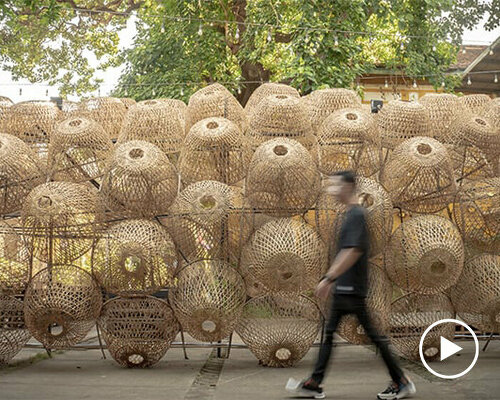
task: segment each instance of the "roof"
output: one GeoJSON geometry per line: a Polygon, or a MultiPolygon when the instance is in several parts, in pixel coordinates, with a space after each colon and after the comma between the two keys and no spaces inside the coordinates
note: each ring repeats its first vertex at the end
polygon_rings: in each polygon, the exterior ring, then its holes
{"type": "Polygon", "coordinates": [[[465,70],[476,58],[482,54],[482,52],[489,46],[481,45],[462,45],[457,55],[457,60],[454,64],[450,65],[450,70],[465,70]],[[462,51],[465,50],[465,53],[462,51]]]}

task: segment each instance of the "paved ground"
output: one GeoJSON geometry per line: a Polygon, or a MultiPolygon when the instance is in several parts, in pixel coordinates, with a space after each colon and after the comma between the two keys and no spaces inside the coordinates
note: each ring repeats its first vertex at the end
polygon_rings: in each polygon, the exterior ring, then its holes
{"type": "MultiPolygon", "coordinates": [[[[120,367],[109,357],[104,361],[99,350],[67,351],[54,354],[52,359],[46,359],[43,352],[25,349],[14,361],[19,365],[0,369],[0,400],[57,400],[62,399],[129,400],[180,400],[187,399],[220,400],[285,399],[290,398],[283,388],[288,377],[302,378],[310,373],[318,349],[312,349],[296,367],[287,369],[266,368],[259,366],[251,353],[245,349],[233,349],[229,359],[223,361],[212,358],[214,354],[211,349],[188,349],[189,360],[185,360],[181,349],[175,348],[169,350],[162,361],[150,369],[134,370],[120,367]],[[38,353],[37,360],[31,363],[26,360],[38,353]]],[[[457,380],[448,381],[435,378],[417,364],[406,363],[405,366],[417,385],[419,399],[459,400],[466,399],[500,399],[500,340],[491,343],[487,351],[481,354],[476,367],[464,377],[457,380]]],[[[374,399],[377,392],[387,384],[388,378],[380,358],[369,347],[345,345],[336,347],[333,362],[324,386],[329,399],[356,400],[374,399]]],[[[454,364],[460,364],[474,352],[471,343],[457,342],[465,348],[460,357],[453,356],[446,368],[453,369],[454,364]]]]}

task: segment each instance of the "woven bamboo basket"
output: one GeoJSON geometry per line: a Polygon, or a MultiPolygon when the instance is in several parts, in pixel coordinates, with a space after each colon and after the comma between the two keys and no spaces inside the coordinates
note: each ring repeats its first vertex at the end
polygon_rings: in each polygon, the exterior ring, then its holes
{"type": "Polygon", "coordinates": [[[122,144],[129,141],[136,140],[141,140],[149,142],[155,145],[168,155],[171,161],[175,162],[181,147],[182,142],[184,138],[184,120],[179,117],[179,111],[167,103],[160,100],[146,100],[138,103],[130,108],[125,116],[117,143],[122,144]]]}
{"type": "Polygon", "coordinates": [[[334,112],[342,109],[349,108],[361,109],[361,100],[357,94],[352,90],[341,88],[331,88],[329,89],[315,90],[303,99],[308,105],[310,109],[310,119],[314,132],[317,132],[325,119],[334,112]]]}
{"type": "MultiPolygon", "coordinates": [[[[374,256],[383,251],[392,232],[393,222],[393,206],[389,195],[381,185],[375,181],[368,178],[358,177],[356,183],[356,194],[359,200],[359,204],[365,206],[368,230],[370,238],[370,255],[374,256]]],[[[335,236],[338,235],[342,222],[341,214],[346,211],[346,207],[336,200],[335,197],[323,191],[320,195],[316,204],[315,221],[316,227],[323,241],[330,244],[335,241],[335,236]]]]}
{"type": "Polygon", "coordinates": [[[381,144],[376,121],[369,113],[362,110],[349,108],[337,111],[329,115],[321,125],[317,134],[320,151],[320,157],[319,168],[322,173],[329,175],[342,170],[352,170],[362,176],[370,176],[379,171],[381,164],[381,144]]]}
{"type": "Polygon", "coordinates": [[[240,257],[241,248],[251,234],[253,226],[250,217],[243,211],[243,197],[240,189],[215,181],[200,181],[190,185],[180,193],[169,210],[169,217],[162,219],[162,223],[167,227],[184,259],[191,262],[201,259],[221,259],[237,264],[240,257]]]}
{"type": "Polygon", "coordinates": [[[452,125],[450,135],[446,142],[459,147],[458,149],[469,146],[476,146],[482,151],[491,165],[496,167],[500,153],[500,134],[497,128],[487,119],[478,115],[474,115],[466,113],[457,118],[452,125]]]}
{"type": "Polygon", "coordinates": [[[10,107],[14,104],[8,97],[0,96],[0,132],[6,132],[7,128],[2,125],[6,118],[9,111],[10,107]]]}
{"type": "MultiPolygon", "coordinates": [[[[494,126],[497,130],[500,129],[500,97],[496,97],[498,98],[493,99],[488,103],[485,106],[481,114],[485,119],[489,121],[490,124],[494,126]]],[[[1,101],[0,104],[1,106],[1,101]]]]}
{"type": "Polygon", "coordinates": [[[118,146],[108,161],[103,178],[101,188],[101,193],[107,205],[112,211],[125,213],[131,217],[151,217],[157,215],[165,214],[177,195],[179,185],[177,172],[165,154],[156,145],[143,141],[133,140],[118,146]]]}
{"type": "Polygon", "coordinates": [[[239,273],[230,265],[220,260],[201,260],[184,267],[176,276],[176,285],[169,293],[169,299],[175,314],[183,329],[196,339],[201,341],[212,342],[224,339],[232,333],[239,320],[246,298],[244,282],[239,273]]]}
{"type": "Polygon", "coordinates": [[[268,96],[264,98],[249,116],[249,128],[247,134],[253,150],[262,144],[270,140],[280,137],[286,137],[295,140],[303,145],[311,154],[314,160],[318,160],[318,147],[316,138],[309,117],[309,109],[304,101],[296,97],[282,94],[268,96]]]}
{"type": "Polygon", "coordinates": [[[126,98],[119,98],[119,99],[125,106],[127,110],[131,107],[136,104],[136,101],[132,98],[128,98],[124,97],[126,98]]]}
{"type": "Polygon", "coordinates": [[[0,221],[0,293],[19,294],[23,293],[30,277],[30,252],[23,239],[22,235],[13,228],[6,221],[0,221]]]}
{"type": "Polygon", "coordinates": [[[90,181],[97,185],[100,181],[103,174],[106,160],[110,155],[113,148],[113,144],[109,136],[97,122],[89,119],[77,117],[73,117],[65,120],[57,124],[51,138],[49,149],[49,170],[53,179],[80,182],[90,181]]]}
{"type": "Polygon", "coordinates": [[[32,147],[41,160],[45,162],[47,158],[48,145],[55,126],[58,120],[62,118],[63,114],[54,103],[46,101],[26,101],[14,104],[6,115],[6,119],[4,123],[5,132],[19,138],[32,147]]]}
{"type": "Polygon", "coordinates": [[[101,125],[110,138],[114,140],[118,138],[124,117],[128,109],[120,99],[112,97],[98,97],[88,99],[82,102],[79,107],[75,112],[75,116],[86,117],[95,121],[101,125]]]}
{"type": "MultiPolygon", "coordinates": [[[[391,341],[395,348],[406,358],[415,361],[420,361],[419,348],[419,344],[424,331],[433,323],[441,319],[454,318],[455,314],[453,306],[446,294],[439,293],[433,295],[411,294],[406,295],[398,299],[392,303],[390,318],[391,334],[391,341]]],[[[422,351],[426,360],[431,361],[439,357],[440,351],[440,340],[441,336],[451,341],[454,336],[454,328],[453,324],[440,324],[429,331],[423,342],[422,351]]]]}
{"type": "Polygon", "coordinates": [[[450,135],[450,128],[456,118],[467,112],[466,108],[456,95],[445,93],[428,93],[418,100],[427,108],[431,126],[431,133],[432,137],[441,142],[450,135]]]}
{"type": "Polygon", "coordinates": [[[454,221],[464,238],[465,242],[485,252],[494,253],[500,253],[500,177],[495,177],[481,181],[471,182],[463,186],[454,200],[452,216],[454,221]]]}
{"type": "Polygon", "coordinates": [[[240,128],[241,132],[245,133],[247,129],[248,123],[246,114],[243,108],[234,96],[222,85],[216,83],[205,87],[197,91],[190,97],[186,113],[186,120],[185,131],[188,132],[195,123],[203,119],[211,117],[222,117],[230,120],[240,128]]]}
{"type": "Polygon", "coordinates": [[[136,219],[119,222],[105,231],[95,246],[93,254],[93,270],[102,287],[108,292],[125,296],[152,294],[172,284],[172,280],[177,264],[177,256],[174,244],[167,231],[158,223],[153,221],[136,219]]]}
{"type": "Polygon", "coordinates": [[[238,324],[236,331],[246,345],[262,365],[272,367],[292,367],[303,358],[313,344],[320,329],[320,311],[317,305],[310,299],[304,296],[296,294],[274,293],[264,296],[256,297],[248,301],[245,306],[242,317],[238,324]]]}
{"type": "Polygon", "coordinates": [[[46,175],[45,168],[41,166],[37,156],[28,145],[18,138],[11,135],[0,133],[0,194],[1,198],[0,205],[0,214],[4,215],[15,212],[20,210],[27,195],[32,189],[45,181],[46,175]]]}
{"type": "Polygon", "coordinates": [[[21,220],[28,243],[34,257],[43,262],[62,264],[69,263],[77,259],[90,249],[95,236],[94,224],[104,210],[97,191],[93,186],[68,182],[51,182],[38,186],[30,192],[26,200],[21,213],[21,220]]]}
{"type": "Polygon", "coordinates": [[[263,84],[256,88],[249,98],[245,106],[245,110],[248,116],[250,116],[258,106],[261,101],[268,96],[273,95],[285,95],[291,97],[300,98],[299,92],[294,88],[289,85],[271,82],[263,84]]]}
{"type": "Polygon", "coordinates": [[[459,316],[467,323],[485,332],[498,332],[500,329],[500,256],[491,254],[479,254],[468,259],[465,264],[463,272],[457,283],[450,291],[452,301],[459,316]]]}
{"type": "Polygon", "coordinates": [[[483,179],[494,177],[494,168],[489,162],[483,151],[473,145],[445,144],[448,154],[450,158],[456,182],[460,186],[468,182],[472,181],[485,180],[483,179]]]}
{"type": "MultiPolygon", "coordinates": [[[[368,276],[369,280],[368,291],[366,301],[370,319],[378,334],[385,336],[389,334],[389,317],[391,308],[392,296],[392,284],[382,267],[370,261],[368,269],[368,276]]],[[[344,316],[338,328],[338,334],[350,343],[355,344],[361,344],[365,345],[371,343],[364,329],[360,324],[356,316],[350,314],[344,316]]]]}
{"type": "Polygon", "coordinates": [[[490,103],[491,99],[489,95],[483,94],[472,94],[470,95],[466,95],[459,98],[460,102],[473,114],[480,114],[486,106],[490,103]]]}
{"type": "Polygon", "coordinates": [[[289,219],[281,219],[269,222],[255,232],[244,248],[240,266],[244,276],[251,275],[254,280],[262,284],[267,290],[275,292],[279,291],[299,293],[314,289],[327,267],[327,254],[326,247],[314,229],[306,223],[289,219]]]}
{"type": "Polygon", "coordinates": [[[100,313],[102,304],[102,296],[97,283],[90,274],[80,268],[70,265],[55,265],[43,269],[33,276],[29,283],[25,296],[24,309],[26,325],[33,336],[47,348],[52,349],[62,349],[74,345],[83,340],[94,325],[100,313]]]}
{"type": "Polygon", "coordinates": [[[258,147],[253,156],[248,170],[245,189],[245,195],[252,207],[261,212],[276,216],[289,216],[305,212],[315,203],[321,187],[319,171],[310,153],[299,142],[286,138],[278,138],[269,141],[258,147]]]}
{"type": "Polygon", "coordinates": [[[216,180],[228,184],[234,184],[245,178],[252,154],[247,137],[242,134],[237,125],[227,119],[218,117],[211,117],[200,121],[193,125],[186,137],[180,155],[178,167],[183,182],[187,184],[204,180],[216,180]]]}
{"type": "Polygon", "coordinates": [[[419,213],[432,213],[443,209],[451,202],[456,191],[456,187],[451,162],[445,146],[434,139],[426,137],[416,137],[403,142],[395,148],[381,174],[380,181],[390,195],[394,205],[403,209],[419,213]]]}
{"type": "Polygon", "coordinates": [[[102,330],[104,340],[114,360],[120,365],[131,368],[142,368],[149,367],[157,363],[164,356],[180,329],[179,325],[172,310],[166,302],[154,297],[147,296],[132,298],[114,298],[104,303],[99,322],[99,326],[102,330]]]}
{"type": "Polygon", "coordinates": [[[464,249],[462,239],[459,232],[453,223],[446,218],[434,215],[425,215],[412,218],[402,223],[394,233],[389,243],[386,253],[386,270],[391,280],[400,287],[410,292],[415,292],[425,294],[432,294],[440,292],[455,284],[462,272],[464,260],[464,249]]]}
{"type": "Polygon", "coordinates": [[[392,100],[387,103],[379,112],[376,119],[379,127],[379,131],[381,136],[382,146],[388,149],[393,149],[404,141],[417,136],[432,136],[433,133],[431,128],[429,114],[428,110],[424,105],[416,102],[408,102],[397,100],[392,100]]]}
{"type": "Polygon", "coordinates": [[[12,296],[0,294],[0,366],[7,364],[22,348],[28,341],[31,335],[25,325],[23,310],[23,303],[12,296]]]}

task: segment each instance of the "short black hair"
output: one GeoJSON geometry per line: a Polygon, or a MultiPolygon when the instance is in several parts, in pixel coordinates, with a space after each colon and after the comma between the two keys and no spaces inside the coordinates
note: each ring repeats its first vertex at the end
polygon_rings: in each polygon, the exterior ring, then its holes
{"type": "Polygon", "coordinates": [[[350,183],[354,185],[356,184],[356,175],[354,171],[350,170],[343,170],[345,171],[340,171],[336,172],[332,175],[330,176],[340,176],[344,182],[350,183]]]}

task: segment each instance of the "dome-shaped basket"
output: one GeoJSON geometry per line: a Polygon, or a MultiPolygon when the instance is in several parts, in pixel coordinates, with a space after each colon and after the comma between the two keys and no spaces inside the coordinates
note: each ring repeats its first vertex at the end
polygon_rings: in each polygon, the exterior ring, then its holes
{"type": "Polygon", "coordinates": [[[450,291],[452,302],[460,318],[471,325],[486,332],[498,332],[500,329],[500,255],[480,254],[469,258],[465,263],[463,272],[457,283],[450,291]]]}
{"type": "Polygon", "coordinates": [[[322,173],[329,175],[337,171],[352,170],[362,176],[371,176],[379,170],[381,165],[381,144],[376,121],[368,112],[358,109],[351,109],[338,110],[331,114],[323,122],[317,134],[320,151],[320,157],[319,168],[322,173]]]}
{"type": "Polygon", "coordinates": [[[317,141],[309,117],[309,109],[304,101],[299,98],[282,94],[266,96],[249,116],[249,128],[247,133],[253,150],[254,150],[263,143],[279,137],[286,137],[295,140],[303,145],[311,154],[316,161],[318,157],[317,153],[318,151],[317,141]]]}
{"type": "Polygon", "coordinates": [[[500,252],[500,177],[467,183],[461,189],[454,200],[452,216],[454,221],[464,238],[465,242],[485,252],[494,253],[500,252]]]}
{"type": "Polygon", "coordinates": [[[154,365],[164,356],[180,329],[179,325],[172,310],[166,302],[154,297],[147,296],[145,297],[123,298],[119,297],[111,299],[104,304],[99,321],[99,326],[102,330],[104,340],[110,353],[115,361],[122,366],[133,368],[142,368],[154,365]]]}
{"type": "Polygon", "coordinates": [[[123,120],[128,109],[120,99],[112,97],[98,97],[88,99],[82,102],[77,110],[75,110],[75,116],[86,117],[95,121],[100,124],[112,140],[117,139],[118,135],[119,135],[123,120]]]}
{"type": "Polygon", "coordinates": [[[99,183],[104,171],[105,162],[112,152],[113,144],[109,136],[97,122],[89,119],[77,117],[71,117],[57,124],[51,138],[49,149],[49,170],[53,179],[58,180],[64,180],[78,182],[90,181],[96,185],[99,183]]]}
{"type": "Polygon", "coordinates": [[[428,111],[431,127],[431,136],[441,142],[450,135],[450,128],[456,118],[464,114],[467,110],[456,95],[447,93],[427,93],[418,101],[425,106],[428,111]]]}
{"type": "Polygon", "coordinates": [[[6,128],[2,125],[5,120],[6,120],[8,111],[9,111],[10,107],[14,104],[8,97],[0,96],[0,132],[6,132],[6,128]]]}
{"type": "Polygon", "coordinates": [[[317,305],[310,299],[302,295],[292,294],[276,293],[254,298],[246,303],[241,319],[237,327],[236,331],[243,341],[262,365],[272,367],[291,367],[301,360],[312,346],[320,328],[320,311],[317,305]]]}
{"type": "Polygon", "coordinates": [[[310,154],[299,142],[286,138],[279,138],[268,141],[257,148],[251,161],[247,175],[245,191],[245,195],[252,207],[267,214],[278,216],[289,216],[306,212],[315,202],[320,192],[320,175],[316,165],[310,154]]]}
{"type": "Polygon", "coordinates": [[[7,364],[22,348],[28,341],[31,335],[25,325],[23,311],[23,303],[14,297],[3,294],[0,294],[0,366],[7,364]]]}
{"type": "Polygon", "coordinates": [[[479,114],[488,106],[491,101],[491,97],[485,94],[469,94],[471,95],[466,95],[459,98],[459,100],[471,113],[475,114],[479,114]]]}
{"type": "Polygon", "coordinates": [[[10,109],[3,124],[4,132],[19,138],[32,147],[35,153],[45,162],[47,157],[48,144],[58,119],[62,118],[62,113],[58,108],[55,103],[47,101],[26,101],[14,104],[10,109]]]}
{"type": "Polygon", "coordinates": [[[169,216],[161,220],[171,234],[181,254],[185,260],[194,261],[201,259],[222,259],[234,263],[238,263],[242,247],[252,232],[252,225],[250,217],[243,209],[243,198],[240,189],[215,181],[200,181],[190,185],[181,192],[169,210],[169,216]]]}
{"type": "MultiPolygon", "coordinates": [[[[368,178],[358,177],[356,181],[356,194],[358,198],[359,204],[365,207],[366,213],[368,230],[370,238],[370,255],[373,256],[378,254],[383,251],[392,232],[393,220],[393,208],[391,200],[388,193],[380,184],[373,180],[368,178]]],[[[315,219],[317,229],[325,243],[331,244],[336,240],[335,235],[338,235],[342,222],[341,214],[346,211],[346,207],[342,204],[332,195],[322,191],[319,197],[316,206],[315,219]]]]}
{"type": "Polygon", "coordinates": [[[209,342],[217,341],[227,337],[232,333],[240,317],[246,297],[244,282],[241,276],[231,265],[219,260],[201,260],[187,266],[176,275],[176,285],[169,293],[169,299],[175,314],[183,329],[193,337],[198,340],[209,342]]]}
{"type": "Polygon", "coordinates": [[[222,117],[230,120],[238,126],[243,133],[246,132],[248,124],[246,113],[243,108],[234,96],[222,85],[216,83],[205,87],[197,91],[190,97],[186,113],[186,120],[185,131],[188,132],[195,123],[203,119],[211,117],[222,117]]]}
{"type": "Polygon", "coordinates": [[[177,195],[178,189],[178,175],[174,167],[163,152],[156,145],[143,141],[129,141],[117,147],[108,162],[103,178],[101,189],[102,196],[108,206],[112,211],[124,213],[132,217],[150,217],[165,214],[177,195]]]}
{"type": "Polygon", "coordinates": [[[43,262],[59,264],[68,263],[80,257],[89,250],[95,237],[94,225],[103,213],[104,210],[97,191],[92,185],[67,182],[50,182],[38,186],[31,191],[26,200],[21,213],[21,219],[25,234],[34,257],[43,262]]]}
{"type": "Polygon", "coordinates": [[[96,282],[92,276],[82,269],[71,265],[53,265],[40,271],[31,279],[26,292],[24,304],[25,322],[31,334],[47,348],[54,349],[62,349],[75,345],[84,339],[93,326],[100,313],[102,302],[102,295],[96,282]]]}
{"type": "Polygon", "coordinates": [[[177,266],[177,256],[174,244],[170,236],[163,226],[156,222],[148,220],[140,220],[136,219],[119,222],[106,230],[98,241],[93,251],[93,270],[100,283],[108,292],[124,296],[129,295],[152,294],[172,284],[172,278],[177,266]]]}
{"type": "Polygon", "coordinates": [[[287,95],[285,96],[300,98],[299,92],[294,88],[289,85],[271,82],[269,82],[261,85],[255,89],[249,98],[245,106],[245,111],[249,117],[258,106],[261,101],[268,96],[273,95],[287,95]]]}
{"type": "MultiPolygon", "coordinates": [[[[366,299],[366,303],[372,323],[378,334],[386,336],[389,332],[389,320],[392,298],[392,284],[382,267],[370,261],[368,269],[368,279],[369,277],[368,291],[366,299]]],[[[366,334],[364,329],[359,322],[356,316],[351,314],[344,316],[338,328],[339,335],[350,343],[355,344],[369,344],[370,340],[366,334]]]]}
{"type": "Polygon", "coordinates": [[[426,294],[431,294],[440,292],[455,284],[462,272],[464,260],[464,249],[462,239],[454,224],[446,218],[434,215],[424,215],[415,217],[403,222],[393,234],[386,252],[386,270],[391,280],[400,287],[410,292],[416,292],[426,294]]]}
{"type": "Polygon", "coordinates": [[[237,125],[227,119],[218,117],[211,117],[200,121],[192,126],[184,141],[178,165],[179,170],[183,182],[187,184],[203,180],[215,180],[229,184],[234,184],[245,178],[252,154],[247,137],[242,134],[237,125]]]}
{"type": "Polygon", "coordinates": [[[181,148],[181,145],[184,138],[184,120],[179,117],[179,111],[171,106],[167,103],[160,100],[146,100],[138,103],[130,108],[125,116],[124,120],[117,143],[122,144],[134,140],[141,140],[149,142],[155,145],[163,151],[174,162],[181,148]]]}
{"type": "MultiPolygon", "coordinates": [[[[455,314],[453,306],[446,294],[439,293],[433,295],[409,294],[401,297],[392,303],[390,318],[391,336],[391,341],[393,345],[405,358],[415,361],[420,361],[419,348],[420,341],[425,330],[433,323],[439,320],[444,319],[454,318],[455,314]]],[[[449,340],[453,340],[455,328],[452,324],[440,324],[429,331],[425,337],[422,348],[423,353],[426,361],[431,361],[439,357],[440,351],[440,340],[441,336],[449,340]]]]}
{"type": "Polygon", "coordinates": [[[341,88],[330,88],[328,89],[315,90],[303,99],[308,105],[310,109],[310,119],[314,131],[317,132],[325,119],[335,111],[347,108],[352,108],[361,109],[361,100],[357,94],[352,90],[341,88]]]}
{"type": "Polygon", "coordinates": [[[0,203],[0,214],[7,214],[12,213],[21,209],[27,195],[32,189],[45,181],[46,172],[44,167],[40,165],[38,158],[28,145],[18,138],[11,135],[0,133],[0,183],[1,187],[0,194],[1,198],[0,203]]]}
{"type": "Polygon", "coordinates": [[[393,100],[385,104],[378,114],[376,119],[378,124],[382,142],[382,146],[388,149],[393,149],[405,140],[418,136],[432,136],[432,131],[430,123],[429,114],[427,108],[422,104],[415,102],[408,102],[397,100],[393,100]]]}
{"type": "Polygon", "coordinates": [[[281,291],[299,293],[314,289],[327,268],[327,254],[326,247],[314,229],[306,223],[290,219],[281,219],[269,222],[257,230],[245,246],[242,253],[241,266],[244,276],[251,275],[254,280],[260,283],[267,289],[274,292],[281,291]]]}
{"type": "Polygon", "coordinates": [[[451,161],[445,147],[434,139],[426,137],[416,137],[403,142],[395,148],[381,174],[380,181],[390,195],[394,205],[403,209],[419,213],[432,213],[442,210],[452,201],[456,191],[455,181],[451,161]]]}

